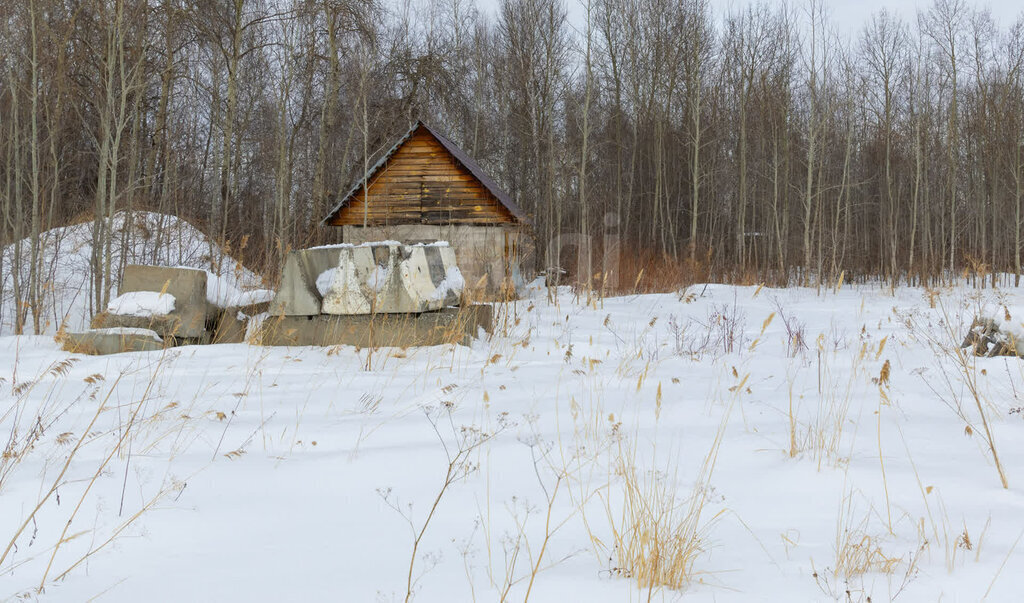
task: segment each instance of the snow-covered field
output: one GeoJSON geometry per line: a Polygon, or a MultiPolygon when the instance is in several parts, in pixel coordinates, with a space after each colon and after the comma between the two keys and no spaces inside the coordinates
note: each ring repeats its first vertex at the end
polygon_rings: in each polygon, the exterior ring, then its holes
{"type": "Polygon", "coordinates": [[[1024,587],[1024,361],[1014,358],[958,358],[955,348],[979,307],[1004,319],[1024,303],[1021,291],[846,287],[837,292],[710,285],[679,294],[620,297],[585,305],[563,289],[553,301],[543,291],[506,308],[494,335],[472,345],[405,349],[296,348],[220,345],[101,357],[70,356],[48,337],[0,337],[0,434],[6,447],[0,468],[0,597],[129,601],[402,601],[410,583],[415,601],[640,601],[829,601],[1015,601],[1024,587]],[[648,581],[629,551],[647,559],[674,589],[648,581]],[[1002,488],[979,409],[983,410],[1010,488],[1002,488]]]}

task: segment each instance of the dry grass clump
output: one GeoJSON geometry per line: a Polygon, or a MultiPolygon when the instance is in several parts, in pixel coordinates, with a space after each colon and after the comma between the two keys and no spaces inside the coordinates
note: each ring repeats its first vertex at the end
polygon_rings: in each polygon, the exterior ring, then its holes
{"type": "Polygon", "coordinates": [[[674,472],[644,471],[638,470],[635,449],[619,445],[616,471],[622,484],[623,498],[621,511],[615,515],[606,499],[606,509],[613,536],[616,565],[612,570],[615,574],[636,580],[638,587],[651,592],[659,588],[682,589],[689,585],[700,572],[695,569],[696,562],[707,552],[709,531],[726,510],[721,510],[708,518],[705,507],[709,499],[711,478],[728,416],[727,411],[710,450],[704,460],[688,498],[680,501],[678,475],[674,472]]]}
{"type": "MultiPolygon", "coordinates": [[[[790,377],[789,410],[789,443],[788,456],[795,457],[802,452],[806,452],[817,462],[819,469],[825,464],[841,465],[845,460],[842,453],[845,430],[849,423],[850,408],[859,386],[865,360],[869,352],[869,344],[862,343],[860,351],[851,357],[849,369],[833,366],[836,355],[825,350],[821,337],[817,342],[816,369],[816,389],[812,415],[806,422],[798,421],[799,408],[794,406],[793,379],[790,377]]],[[[798,406],[802,395],[796,401],[798,406]]]]}
{"type": "Polygon", "coordinates": [[[891,574],[897,569],[902,561],[902,557],[890,557],[882,550],[878,538],[863,532],[863,525],[853,529],[845,530],[837,536],[836,564],[833,572],[836,577],[841,577],[848,580],[853,577],[874,572],[885,574],[891,574]]]}
{"type": "Polygon", "coordinates": [[[862,513],[856,508],[854,491],[847,491],[841,500],[837,517],[834,550],[835,559],[832,565],[823,571],[814,570],[812,576],[818,586],[828,597],[837,601],[871,600],[868,587],[863,577],[868,574],[877,574],[885,577],[890,600],[896,599],[917,576],[920,557],[929,544],[919,531],[919,544],[916,550],[904,556],[892,556],[883,549],[883,537],[870,531],[871,518],[877,515],[872,508],[862,513]]]}
{"type": "Polygon", "coordinates": [[[695,562],[704,551],[704,531],[698,521],[704,500],[692,501],[687,505],[677,503],[676,480],[637,470],[635,466],[623,467],[624,504],[619,525],[614,529],[615,551],[617,558],[616,573],[636,580],[639,587],[645,589],[665,586],[676,589],[685,587],[691,582],[695,562]]]}

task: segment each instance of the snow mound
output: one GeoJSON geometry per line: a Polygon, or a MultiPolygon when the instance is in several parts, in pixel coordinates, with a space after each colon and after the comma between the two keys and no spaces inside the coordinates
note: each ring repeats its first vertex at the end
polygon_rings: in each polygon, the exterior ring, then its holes
{"type": "Polygon", "coordinates": [[[151,291],[136,291],[122,294],[110,301],[106,309],[109,314],[145,317],[150,317],[158,315],[166,315],[174,311],[176,299],[170,294],[151,291]]]}
{"type": "MultiPolygon", "coordinates": [[[[110,219],[110,230],[113,240],[111,261],[112,281],[111,295],[118,291],[121,269],[128,264],[135,264],[202,269],[215,276],[210,280],[208,297],[216,304],[241,305],[269,299],[272,294],[262,289],[263,279],[243,266],[187,221],[174,216],[152,212],[119,212],[110,219]]],[[[37,266],[42,279],[43,296],[39,308],[46,332],[53,333],[64,323],[69,330],[81,330],[87,327],[92,314],[97,311],[91,286],[94,276],[91,266],[94,224],[90,221],[46,231],[39,236],[40,258],[37,266]]],[[[13,296],[15,245],[21,245],[21,256],[17,263],[17,273],[24,288],[30,271],[30,238],[3,247],[0,257],[0,336],[13,332],[15,300],[13,296]]]]}
{"type": "Polygon", "coordinates": [[[1024,306],[1017,306],[1007,305],[992,311],[981,313],[980,318],[987,318],[992,320],[1000,332],[1012,335],[1019,340],[1024,340],[1024,306]]]}

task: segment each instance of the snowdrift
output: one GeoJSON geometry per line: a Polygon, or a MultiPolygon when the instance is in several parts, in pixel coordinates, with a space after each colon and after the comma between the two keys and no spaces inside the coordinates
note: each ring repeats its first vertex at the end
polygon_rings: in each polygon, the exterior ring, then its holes
{"type": "MultiPolygon", "coordinates": [[[[151,212],[118,212],[112,219],[112,264],[115,268],[127,264],[141,264],[202,269],[208,272],[208,299],[220,307],[251,299],[268,300],[268,292],[262,290],[263,278],[243,266],[188,222],[174,216],[151,212]]],[[[55,332],[63,323],[70,330],[87,328],[92,313],[89,284],[93,276],[90,265],[93,243],[92,236],[93,222],[86,222],[45,231],[41,236],[41,271],[44,284],[43,313],[47,333],[55,332]]],[[[14,322],[13,278],[14,244],[2,249],[0,280],[0,335],[12,334],[14,322]]],[[[25,238],[22,242],[22,257],[18,267],[22,282],[27,282],[30,266],[29,252],[31,241],[25,238]]],[[[116,296],[120,273],[115,275],[115,287],[110,295],[116,296]]]]}

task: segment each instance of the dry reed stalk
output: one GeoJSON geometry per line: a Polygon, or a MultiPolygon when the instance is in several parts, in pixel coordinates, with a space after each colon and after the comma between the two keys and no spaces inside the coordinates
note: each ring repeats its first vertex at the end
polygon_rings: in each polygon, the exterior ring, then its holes
{"type": "Polygon", "coordinates": [[[35,506],[12,536],[5,549],[0,556],[0,568],[14,547],[17,540],[35,518],[39,511],[56,491],[62,483],[63,479],[76,455],[88,438],[93,427],[106,407],[106,405],[120,381],[121,375],[111,386],[102,402],[98,405],[95,413],[67,457],[57,476],[35,506]]]}
{"type": "Polygon", "coordinates": [[[957,345],[958,333],[954,331],[954,323],[951,319],[943,302],[940,297],[938,303],[943,319],[943,327],[947,342],[939,342],[932,340],[953,362],[960,380],[966,387],[974,403],[983,428],[983,434],[984,440],[990,452],[998,473],[1002,487],[1008,490],[1008,481],[1002,464],[1000,460],[985,407],[985,399],[978,386],[977,371],[977,364],[973,356],[968,356],[964,349],[957,345]]]}

